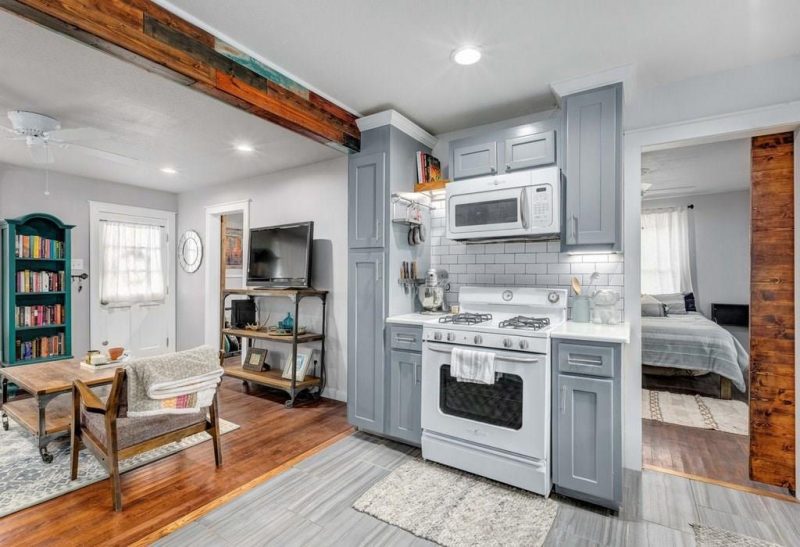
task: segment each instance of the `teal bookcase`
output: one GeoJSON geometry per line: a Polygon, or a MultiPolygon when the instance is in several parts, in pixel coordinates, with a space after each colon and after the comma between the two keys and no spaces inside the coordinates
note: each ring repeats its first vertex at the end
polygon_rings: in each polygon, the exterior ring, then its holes
{"type": "Polygon", "coordinates": [[[2,290],[3,366],[11,366],[72,358],[71,333],[71,231],[74,226],[67,225],[54,216],[43,213],[33,213],[22,217],[2,220],[2,290]],[[18,286],[18,275],[24,275],[37,280],[37,285],[18,286]],[[18,308],[27,308],[30,313],[27,320],[19,317],[18,308]],[[49,287],[41,287],[41,277],[49,277],[49,287]],[[55,309],[60,309],[60,321],[54,320],[52,316],[55,309]],[[53,341],[59,341],[55,352],[53,341]],[[47,350],[46,354],[41,350],[46,344],[47,350]],[[52,280],[60,277],[58,285],[52,280]],[[46,321],[39,318],[44,316],[49,317],[46,321]],[[23,235],[26,243],[22,249],[23,235]],[[35,319],[29,319],[36,313],[35,319]]]}

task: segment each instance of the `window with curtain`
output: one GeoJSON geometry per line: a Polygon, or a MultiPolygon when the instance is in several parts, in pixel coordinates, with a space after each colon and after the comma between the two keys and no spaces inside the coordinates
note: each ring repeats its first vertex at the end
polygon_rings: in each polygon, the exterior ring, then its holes
{"type": "Polygon", "coordinates": [[[668,209],[643,210],[641,217],[642,228],[641,247],[641,293],[646,294],[692,293],[692,286],[690,270],[688,225],[688,210],[684,208],[672,208],[668,209]]]}
{"type": "Polygon", "coordinates": [[[162,253],[164,241],[164,228],[159,226],[105,221],[100,223],[101,266],[100,299],[102,304],[139,303],[163,301],[165,297],[165,274],[162,253]]]}

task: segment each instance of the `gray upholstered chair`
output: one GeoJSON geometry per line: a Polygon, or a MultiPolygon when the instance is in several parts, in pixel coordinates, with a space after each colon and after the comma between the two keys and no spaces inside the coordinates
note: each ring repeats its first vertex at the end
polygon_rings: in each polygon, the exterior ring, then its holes
{"type": "Polygon", "coordinates": [[[220,438],[218,405],[216,393],[210,407],[191,414],[168,414],[145,417],[127,417],[127,385],[125,369],[117,370],[107,398],[104,402],[79,379],[73,382],[73,399],[71,441],[71,480],[77,479],[79,452],[83,445],[104,465],[110,475],[114,509],[119,512],[122,507],[119,467],[119,461],[200,432],[208,432],[212,438],[217,468],[222,465],[222,454],[220,438]]]}

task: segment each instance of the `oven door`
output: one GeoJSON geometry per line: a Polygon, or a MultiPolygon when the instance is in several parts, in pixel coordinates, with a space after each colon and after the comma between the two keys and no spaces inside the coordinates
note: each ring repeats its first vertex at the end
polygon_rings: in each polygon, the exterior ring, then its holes
{"type": "Polygon", "coordinates": [[[506,188],[495,188],[482,191],[466,193],[454,193],[448,197],[447,208],[447,238],[452,239],[461,239],[523,236],[528,233],[530,224],[529,197],[529,186],[506,188]]]}
{"type": "Polygon", "coordinates": [[[550,390],[548,355],[495,351],[496,382],[492,385],[460,382],[450,374],[450,355],[455,346],[427,342],[423,351],[422,406],[422,428],[426,430],[513,453],[544,460],[549,451],[550,390]]]}

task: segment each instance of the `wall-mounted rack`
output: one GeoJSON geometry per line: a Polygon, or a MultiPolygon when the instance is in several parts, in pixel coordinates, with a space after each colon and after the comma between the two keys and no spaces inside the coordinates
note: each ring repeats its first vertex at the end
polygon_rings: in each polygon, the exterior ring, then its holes
{"type": "Polygon", "coordinates": [[[418,226],[424,224],[424,217],[423,210],[431,210],[430,200],[425,196],[421,194],[405,193],[395,193],[391,195],[392,213],[392,222],[414,226],[418,226]]]}

